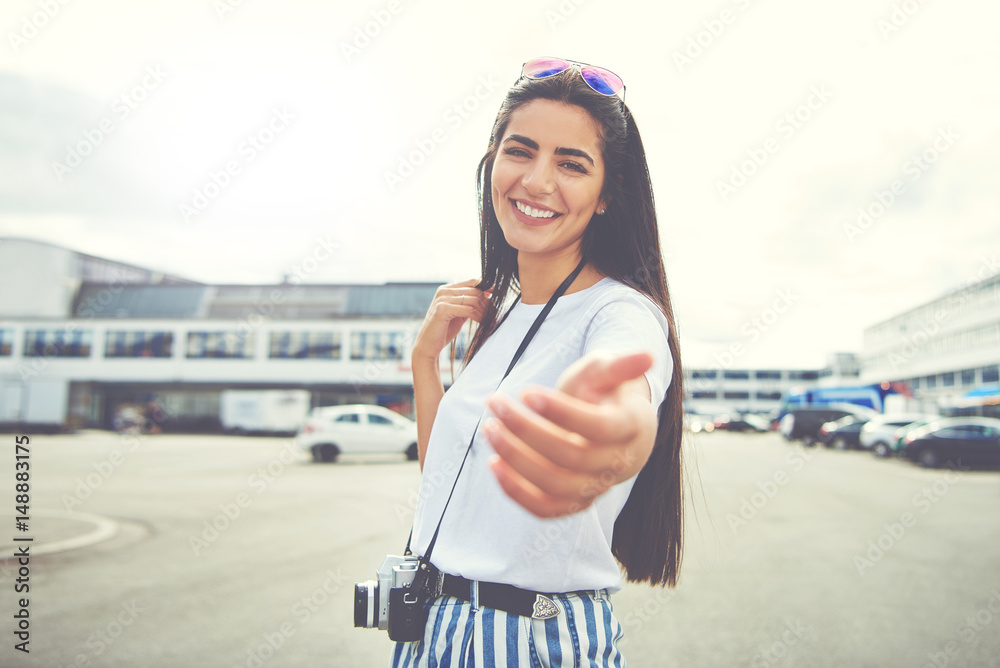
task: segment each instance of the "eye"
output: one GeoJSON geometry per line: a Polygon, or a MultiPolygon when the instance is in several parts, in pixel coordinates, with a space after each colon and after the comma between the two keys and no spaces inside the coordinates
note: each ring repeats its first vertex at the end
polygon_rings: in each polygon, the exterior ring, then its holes
{"type": "Polygon", "coordinates": [[[586,168],[582,165],[578,163],[571,161],[567,161],[559,164],[561,166],[581,174],[587,174],[588,172],[586,168]]]}
{"type": "Polygon", "coordinates": [[[503,150],[504,155],[509,155],[517,157],[530,158],[530,154],[524,149],[519,147],[514,146],[512,147],[508,147],[503,150]]]}

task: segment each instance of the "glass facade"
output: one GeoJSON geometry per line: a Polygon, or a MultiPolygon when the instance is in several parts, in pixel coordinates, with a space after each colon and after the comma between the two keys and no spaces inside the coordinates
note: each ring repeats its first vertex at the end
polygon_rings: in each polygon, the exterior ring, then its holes
{"type": "Polygon", "coordinates": [[[254,355],[254,335],[241,333],[236,331],[192,331],[187,334],[186,359],[204,359],[208,358],[221,359],[252,359],[254,355]]]}
{"type": "Polygon", "coordinates": [[[25,331],[24,342],[24,357],[62,357],[77,358],[90,357],[93,337],[92,330],[71,330],[67,328],[58,330],[38,329],[29,329],[25,331]]]}
{"type": "Polygon", "coordinates": [[[337,360],[341,359],[341,332],[319,331],[283,331],[285,332],[271,332],[269,344],[269,359],[326,359],[337,360]]]}
{"type": "Polygon", "coordinates": [[[172,358],[173,338],[173,333],[165,331],[137,331],[113,330],[106,333],[104,355],[107,358],[172,358]]]}
{"type": "Polygon", "coordinates": [[[378,361],[385,360],[403,360],[403,347],[404,333],[399,331],[394,332],[384,331],[359,331],[351,333],[350,350],[350,360],[378,361]]]}

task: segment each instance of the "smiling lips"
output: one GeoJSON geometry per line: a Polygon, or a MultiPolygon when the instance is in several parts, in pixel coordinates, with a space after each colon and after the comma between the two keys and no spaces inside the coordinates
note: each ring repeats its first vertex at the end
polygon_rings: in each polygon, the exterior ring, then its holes
{"type": "Polygon", "coordinates": [[[539,219],[550,219],[560,215],[559,213],[548,209],[539,209],[529,206],[518,200],[512,199],[510,200],[521,213],[532,218],[539,219]]]}

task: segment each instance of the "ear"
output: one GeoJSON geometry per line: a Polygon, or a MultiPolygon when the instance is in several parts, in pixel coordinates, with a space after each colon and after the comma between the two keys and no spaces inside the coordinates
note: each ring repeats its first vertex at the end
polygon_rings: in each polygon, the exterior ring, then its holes
{"type": "MultiPolygon", "coordinates": [[[[606,211],[612,199],[612,194],[605,192],[598,201],[598,203],[596,211],[600,214],[606,211]]],[[[624,180],[622,174],[618,174],[615,178],[619,190],[620,190],[624,180]]]]}

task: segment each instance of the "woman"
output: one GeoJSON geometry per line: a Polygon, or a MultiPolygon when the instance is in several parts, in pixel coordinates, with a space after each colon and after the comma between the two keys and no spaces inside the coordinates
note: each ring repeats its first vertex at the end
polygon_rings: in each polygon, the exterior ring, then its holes
{"type": "Polygon", "coordinates": [[[624,84],[609,70],[558,59],[529,60],[503,102],[478,174],[483,279],[443,286],[437,292],[413,346],[412,358],[420,463],[424,472],[412,542],[414,554],[426,556],[441,574],[441,596],[432,599],[422,641],[396,644],[393,666],[623,665],[616,644],[622,635],[607,595],[621,588],[621,564],[629,581],[674,586],[681,556],[681,369],[644,150],[634,120],[624,102],[624,84]],[[480,323],[465,357],[465,368],[445,394],[439,371],[439,355],[469,319],[480,323]],[[508,366],[526,337],[529,342],[512,368],[508,366]],[[544,318],[531,339],[527,334],[538,319],[544,318]]]}

